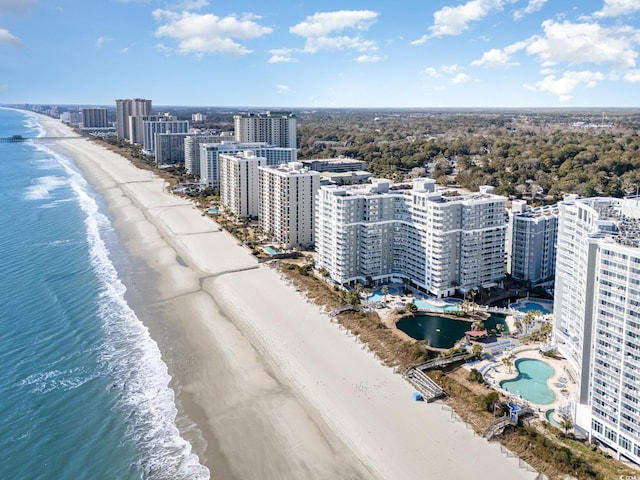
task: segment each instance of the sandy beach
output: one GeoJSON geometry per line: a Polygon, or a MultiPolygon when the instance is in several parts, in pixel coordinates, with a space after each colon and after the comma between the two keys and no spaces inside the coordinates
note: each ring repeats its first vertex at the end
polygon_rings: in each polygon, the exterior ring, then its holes
{"type": "MultiPolygon", "coordinates": [[[[260,263],[229,234],[184,199],[165,192],[165,183],[148,171],[137,169],[122,157],[84,138],[51,142],[50,147],[74,159],[93,189],[105,199],[114,225],[134,265],[128,300],[157,343],[170,372],[180,414],[198,427],[182,431],[215,479],[461,479],[465,478],[532,479],[537,475],[519,467],[519,460],[502,453],[499,445],[485,441],[438,403],[413,402],[411,386],[389,368],[382,365],[369,351],[279,277],[278,271],[260,263]]],[[[49,136],[75,135],[57,120],[40,116],[49,136]]]]}

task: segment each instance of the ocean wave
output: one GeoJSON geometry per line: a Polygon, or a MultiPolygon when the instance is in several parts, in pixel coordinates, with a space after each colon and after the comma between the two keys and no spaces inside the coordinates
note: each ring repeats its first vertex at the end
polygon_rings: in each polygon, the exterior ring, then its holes
{"type": "Polygon", "coordinates": [[[54,370],[33,374],[22,380],[17,385],[21,387],[30,387],[31,394],[45,394],[57,390],[68,391],[73,390],[100,376],[98,372],[90,372],[85,369],[80,367],[64,370],[66,371],[54,370]]]}
{"type": "Polygon", "coordinates": [[[50,199],[53,191],[61,187],[70,185],[67,179],[63,177],[51,175],[44,176],[37,179],[35,184],[28,187],[23,195],[26,200],[39,200],[50,199]]]}
{"type": "MultiPolygon", "coordinates": [[[[191,444],[181,436],[176,423],[177,411],[173,390],[168,386],[171,378],[155,341],[151,338],[147,329],[137,317],[126,301],[125,296],[126,288],[120,280],[110,257],[110,253],[103,239],[108,234],[113,234],[112,227],[107,217],[101,213],[95,200],[89,193],[87,183],[69,159],[61,155],[51,152],[67,172],[70,186],[85,215],[85,224],[91,264],[100,282],[98,315],[103,324],[105,339],[98,358],[114,381],[109,390],[117,400],[117,407],[127,417],[126,434],[136,445],[141,454],[137,467],[148,478],[159,480],[203,480],[211,478],[208,469],[199,463],[198,457],[192,450],[191,444]]],[[[65,388],[73,387],[66,376],[65,388]]],[[[52,373],[52,378],[59,378],[52,373]]]]}

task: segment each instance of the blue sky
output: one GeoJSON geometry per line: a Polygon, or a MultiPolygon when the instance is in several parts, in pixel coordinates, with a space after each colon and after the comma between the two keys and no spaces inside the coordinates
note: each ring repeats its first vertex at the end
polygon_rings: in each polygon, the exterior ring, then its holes
{"type": "Polygon", "coordinates": [[[152,98],[154,106],[177,105],[284,107],[404,107],[427,108],[450,107],[640,107],[640,0],[414,0],[324,1],[109,0],[0,0],[0,103],[42,103],[112,105],[116,98],[152,98]]]}

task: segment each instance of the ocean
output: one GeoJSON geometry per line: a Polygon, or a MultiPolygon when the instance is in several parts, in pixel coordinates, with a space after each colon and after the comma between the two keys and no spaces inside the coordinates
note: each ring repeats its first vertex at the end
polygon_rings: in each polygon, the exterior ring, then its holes
{"type": "MultiPolygon", "coordinates": [[[[211,476],[179,432],[174,392],[169,387],[170,377],[155,342],[126,300],[126,286],[131,268],[102,200],[89,186],[72,160],[50,150],[45,143],[0,144],[0,163],[4,171],[0,193],[0,369],[0,479],[119,479],[207,479],[211,476]]],[[[16,134],[31,137],[45,134],[33,114],[0,108],[0,138],[16,134]]]]}

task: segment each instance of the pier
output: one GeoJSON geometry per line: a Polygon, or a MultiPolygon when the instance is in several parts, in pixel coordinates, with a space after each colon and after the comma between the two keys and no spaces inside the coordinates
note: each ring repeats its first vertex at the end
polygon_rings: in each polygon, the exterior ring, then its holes
{"type": "Polygon", "coordinates": [[[0,143],[44,143],[52,141],[74,139],[86,138],[82,136],[75,136],[53,137],[24,137],[21,135],[13,135],[9,137],[0,137],[0,143]]]}

